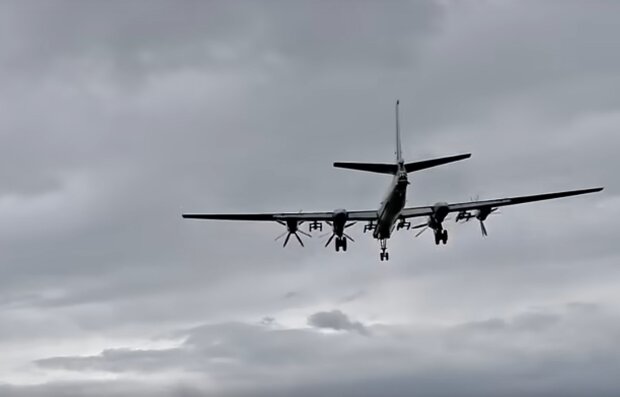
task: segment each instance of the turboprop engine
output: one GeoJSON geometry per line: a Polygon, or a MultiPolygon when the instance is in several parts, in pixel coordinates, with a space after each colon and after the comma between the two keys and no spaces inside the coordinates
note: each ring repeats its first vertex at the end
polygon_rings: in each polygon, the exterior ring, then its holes
{"type": "Polygon", "coordinates": [[[436,245],[439,245],[440,242],[446,245],[448,238],[448,232],[443,227],[443,222],[446,218],[449,212],[449,208],[447,203],[443,202],[439,202],[433,205],[433,212],[428,218],[427,222],[423,224],[418,225],[411,227],[414,229],[421,228],[423,229],[414,236],[417,237],[421,235],[425,231],[430,228],[434,231],[436,245]]]}
{"type": "Polygon", "coordinates": [[[326,221],[332,228],[332,232],[325,245],[326,248],[331,242],[335,237],[335,250],[339,252],[342,247],[343,252],[347,250],[347,240],[354,242],[354,239],[348,235],[344,230],[356,224],[356,222],[347,223],[348,219],[348,212],[344,209],[338,209],[333,211],[333,216],[332,221],[326,221]]]}

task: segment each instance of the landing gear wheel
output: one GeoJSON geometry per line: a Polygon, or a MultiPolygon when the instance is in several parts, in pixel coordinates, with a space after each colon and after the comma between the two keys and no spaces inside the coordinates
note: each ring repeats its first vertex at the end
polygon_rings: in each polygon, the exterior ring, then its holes
{"type": "Polygon", "coordinates": [[[347,250],[347,240],[346,238],[342,238],[342,242],[341,245],[344,252],[348,251],[347,250]]]}
{"type": "Polygon", "coordinates": [[[341,246],[340,238],[337,237],[335,240],[335,248],[336,252],[339,252],[340,250],[340,244],[341,246]]]}
{"type": "Polygon", "coordinates": [[[436,232],[435,235],[435,244],[438,245],[439,245],[442,239],[442,234],[440,232],[436,232]]]}
{"type": "Polygon", "coordinates": [[[445,245],[447,243],[448,239],[448,234],[447,230],[444,230],[441,237],[442,243],[445,245]]]}
{"type": "Polygon", "coordinates": [[[387,251],[387,239],[380,239],[380,249],[381,247],[380,260],[382,261],[386,260],[385,261],[389,260],[389,255],[387,251]]]}

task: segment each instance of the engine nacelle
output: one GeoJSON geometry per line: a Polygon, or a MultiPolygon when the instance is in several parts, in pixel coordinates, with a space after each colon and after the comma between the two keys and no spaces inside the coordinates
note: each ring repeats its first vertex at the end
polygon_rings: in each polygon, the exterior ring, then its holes
{"type": "Polygon", "coordinates": [[[300,222],[296,220],[288,219],[290,220],[286,220],[285,224],[289,233],[294,233],[298,231],[299,224],[300,222]]]}
{"type": "Polygon", "coordinates": [[[433,207],[433,213],[432,217],[433,217],[435,221],[441,223],[445,219],[449,212],[449,208],[447,203],[445,202],[437,202],[433,207]]]}
{"type": "Polygon", "coordinates": [[[482,208],[481,208],[475,212],[475,216],[478,220],[483,221],[494,211],[494,209],[490,207],[484,207],[482,208]]]}
{"type": "Polygon", "coordinates": [[[344,209],[336,209],[333,213],[332,227],[335,234],[341,236],[344,231],[345,226],[348,219],[348,212],[344,209]]]}

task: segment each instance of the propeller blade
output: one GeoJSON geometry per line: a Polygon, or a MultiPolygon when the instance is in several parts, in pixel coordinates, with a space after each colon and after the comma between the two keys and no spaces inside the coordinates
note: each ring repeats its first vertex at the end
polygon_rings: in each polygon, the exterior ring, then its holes
{"type": "Polygon", "coordinates": [[[483,237],[486,237],[488,235],[487,230],[483,221],[480,221],[481,232],[482,232],[483,237]]]}
{"type": "Polygon", "coordinates": [[[284,241],[283,247],[287,247],[285,246],[287,245],[289,240],[292,233],[289,232],[286,237],[284,241]]]}
{"type": "Polygon", "coordinates": [[[297,232],[302,234],[310,238],[312,238],[312,235],[306,232],[301,230],[297,230],[297,232]]]}
{"type": "Polygon", "coordinates": [[[274,240],[275,241],[277,241],[283,237],[288,233],[290,232],[286,231],[276,237],[274,240]]]}
{"type": "Polygon", "coordinates": [[[297,239],[301,246],[304,247],[304,245],[301,239],[297,233],[293,233],[293,234],[297,239]]]}
{"type": "Polygon", "coordinates": [[[348,228],[356,224],[358,222],[352,222],[350,223],[345,225],[344,228],[348,228]]]}
{"type": "Polygon", "coordinates": [[[347,234],[345,233],[343,233],[344,237],[350,240],[350,241],[355,242],[355,240],[347,234]]]}
{"type": "Polygon", "coordinates": [[[326,248],[329,244],[330,244],[332,240],[335,236],[336,235],[332,233],[328,240],[327,241],[325,245],[326,248]]]}
{"type": "Polygon", "coordinates": [[[426,223],[417,225],[411,227],[411,229],[416,229],[424,227],[427,227],[428,225],[429,224],[426,223]]]}
{"type": "Polygon", "coordinates": [[[424,225],[427,227],[425,227],[419,232],[414,236],[417,237],[418,237],[424,232],[428,229],[428,226],[424,225]]]}

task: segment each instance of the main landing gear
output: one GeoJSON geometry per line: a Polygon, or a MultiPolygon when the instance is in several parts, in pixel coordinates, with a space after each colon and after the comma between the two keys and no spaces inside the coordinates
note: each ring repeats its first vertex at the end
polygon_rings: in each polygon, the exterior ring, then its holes
{"type": "Polygon", "coordinates": [[[448,238],[448,231],[445,229],[435,230],[435,241],[436,245],[439,245],[440,243],[447,244],[448,238]]]}
{"type": "Polygon", "coordinates": [[[389,254],[387,251],[387,239],[380,239],[380,244],[381,248],[380,259],[382,261],[388,261],[389,259],[389,254]]]}
{"type": "Polygon", "coordinates": [[[346,252],[347,250],[347,241],[346,237],[336,237],[335,242],[335,250],[338,252],[342,247],[343,252],[346,252]]]}

